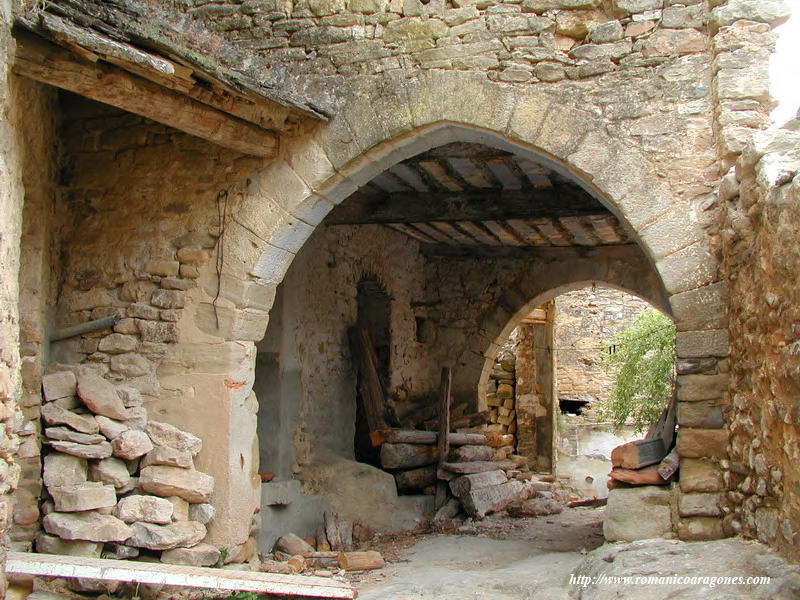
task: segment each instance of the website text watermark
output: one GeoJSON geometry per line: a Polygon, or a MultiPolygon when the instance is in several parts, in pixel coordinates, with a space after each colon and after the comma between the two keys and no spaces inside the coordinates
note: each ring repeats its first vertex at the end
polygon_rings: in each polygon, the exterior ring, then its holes
{"type": "Polygon", "coordinates": [[[705,586],[712,588],[723,585],[768,585],[772,578],[765,576],[704,576],[657,575],[639,576],[609,576],[603,574],[596,576],[570,574],[570,585],[578,585],[585,588],[591,586],[616,585],[684,585],[705,586]]]}

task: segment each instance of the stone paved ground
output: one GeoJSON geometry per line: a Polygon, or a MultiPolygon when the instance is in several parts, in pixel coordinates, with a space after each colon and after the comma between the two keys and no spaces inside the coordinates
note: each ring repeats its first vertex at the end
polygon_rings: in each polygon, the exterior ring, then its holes
{"type": "Polygon", "coordinates": [[[785,599],[800,598],[800,567],[788,564],[760,543],[737,539],[689,543],[673,540],[648,540],[631,543],[602,545],[601,527],[602,509],[568,509],[560,515],[531,519],[515,520],[503,515],[492,515],[468,533],[431,534],[387,542],[380,547],[390,562],[382,571],[366,574],[356,580],[360,600],[550,600],[673,599],[785,599]],[[700,576],[771,576],[769,585],[711,587],[707,585],[589,585],[585,587],[569,584],[571,574],[598,577],[660,575],[700,576]]]}

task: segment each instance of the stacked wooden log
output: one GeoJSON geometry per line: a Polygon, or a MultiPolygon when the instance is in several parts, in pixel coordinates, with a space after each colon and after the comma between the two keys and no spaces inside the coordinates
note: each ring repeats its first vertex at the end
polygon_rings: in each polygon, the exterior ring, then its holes
{"type": "Polygon", "coordinates": [[[324,524],[319,527],[314,538],[303,539],[292,533],[283,536],[277,540],[273,552],[262,561],[261,570],[266,572],[294,574],[306,572],[320,575],[328,575],[336,571],[362,571],[382,568],[385,563],[381,554],[373,550],[356,550],[373,539],[372,529],[365,523],[341,520],[333,513],[327,511],[324,515],[324,524]]]}

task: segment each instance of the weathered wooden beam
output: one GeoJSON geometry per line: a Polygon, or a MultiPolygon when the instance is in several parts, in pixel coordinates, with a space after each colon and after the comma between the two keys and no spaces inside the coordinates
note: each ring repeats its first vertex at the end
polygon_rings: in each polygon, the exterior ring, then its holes
{"type": "Polygon", "coordinates": [[[16,74],[75,93],[93,100],[120,108],[239,152],[266,158],[276,156],[278,141],[275,133],[234,117],[180,93],[111,65],[80,58],[69,51],[27,32],[18,32],[16,37],[17,45],[13,68],[16,74]]]}
{"type": "Polygon", "coordinates": [[[353,599],[357,597],[356,589],[328,578],[241,571],[226,571],[218,569],[118,560],[16,552],[10,552],[6,555],[5,570],[8,574],[47,577],[81,578],[102,581],[114,581],[206,589],[242,591],[274,595],[324,598],[353,599]]]}
{"type": "Polygon", "coordinates": [[[353,195],[351,201],[339,204],[326,218],[326,224],[408,223],[440,221],[450,222],[467,221],[500,221],[512,219],[555,218],[566,216],[610,215],[604,206],[586,193],[570,198],[553,189],[533,190],[493,190],[454,192],[420,192],[372,194],[362,190],[353,195]]]}
{"type": "MultiPolygon", "coordinates": [[[[451,388],[452,384],[452,370],[448,367],[442,367],[441,372],[439,393],[438,412],[437,451],[438,456],[437,467],[441,467],[449,453],[450,446],[449,442],[450,420],[451,388]]],[[[435,499],[435,507],[437,510],[443,506],[447,500],[447,485],[441,481],[437,481],[435,499]]]]}

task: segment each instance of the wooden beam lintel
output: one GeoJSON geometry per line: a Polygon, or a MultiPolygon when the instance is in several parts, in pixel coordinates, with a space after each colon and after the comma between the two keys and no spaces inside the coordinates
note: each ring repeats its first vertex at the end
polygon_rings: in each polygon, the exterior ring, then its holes
{"type": "Polygon", "coordinates": [[[110,65],[81,59],[69,51],[27,32],[18,32],[16,36],[17,46],[13,70],[17,74],[150,119],[230,149],[246,154],[267,158],[275,157],[279,141],[275,133],[239,119],[184,95],[110,65]]]}

